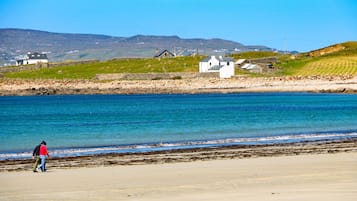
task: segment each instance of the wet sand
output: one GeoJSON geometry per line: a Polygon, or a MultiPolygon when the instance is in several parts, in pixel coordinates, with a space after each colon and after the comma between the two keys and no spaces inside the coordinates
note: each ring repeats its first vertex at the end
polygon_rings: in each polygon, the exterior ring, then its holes
{"type": "MultiPolygon", "coordinates": [[[[357,138],[347,139],[349,140],[337,141],[322,141],[280,144],[262,145],[239,145],[220,147],[185,149],[137,153],[117,153],[86,156],[67,157],[57,158],[50,158],[47,165],[48,169],[62,169],[86,167],[114,166],[123,165],[133,165],[156,164],[172,163],[216,160],[237,159],[241,159],[263,157],[288,156],[295,155],[318,154],[327,154],[338,153],[357,152],[357,138]]],[[[33,159],[20,159],[18,160],[6,160],[0,161],[0,172],[27,171],[31,171],[33,159]]]]}

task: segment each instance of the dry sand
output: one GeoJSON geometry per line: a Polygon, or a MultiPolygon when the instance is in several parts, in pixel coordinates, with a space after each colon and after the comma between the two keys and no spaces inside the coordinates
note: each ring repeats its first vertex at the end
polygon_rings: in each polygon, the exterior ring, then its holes
{"type": "Polygon", "coordinates": [[[0,172],[0,200],[125,200],[208,200],[246,200],[281,200],[314,201],[318,200],[331,201],[339,200],[350,201],[357,199],[357,151],[349,153],[300,155],[294,156],[267,157],[244,159],[202,161],[179,163],[138,165],[134,166],[120,166],[66,169],[52,169],[45,173],[33,173],[29,171],[5,172],[0,172]]]}

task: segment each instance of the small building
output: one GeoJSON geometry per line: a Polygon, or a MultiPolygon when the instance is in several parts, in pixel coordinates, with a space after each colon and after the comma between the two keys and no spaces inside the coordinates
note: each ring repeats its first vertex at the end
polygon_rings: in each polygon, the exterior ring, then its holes
{"type": "Polygon", "coordinates": [[[171,58],[175,57],[175,54],[174,54],[167,50],[162,50],[164,51],[159,52],[158,51],[154,57],[155,58],[171,58]]]}
{"type": "Polygon", "coordinates": [[[275,64],[278,60],[278,58],[276,57],[263,57],[265,58],[247,59],[240,59],[236,61],[236,65],[241,69],[254,73],[259,73],[268,72],[274,69],[274,62],[275,64]]]}
{"type": "Polygon", "coordinates": [[[245,63],[242,67],[241,65],[241,69],[243,69],[253,73],[262,73],[263,71],[263,69],[260,65],[256,64],[249,63],[245,63]]]}
{"type": "Polygon", "coordinates": [[[235,75],[235,66],[233,58],[225,57],[221,56],[217,57],[215,56],[211,56],[206,58],[205,59],[200,61],[199,66],[199,71],[200,73],[211,72],[219,72],[220,79],[221,78],[229,78],[235,75]]]}
{"type": "Polygon", "coordinates": [[[22,59],[16,61],[16,64],[17,66],[22,65],[39,64],[40,63],[48,63],[48,59],[46,54],[42,54],[35,52],[33,53],[29,53],[22,59]]]}

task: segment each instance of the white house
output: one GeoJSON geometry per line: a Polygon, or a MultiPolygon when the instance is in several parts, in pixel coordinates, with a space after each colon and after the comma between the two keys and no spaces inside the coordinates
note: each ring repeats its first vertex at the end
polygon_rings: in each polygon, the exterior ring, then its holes
{"type": "Polygon", "coordinates": [[[205,59],[200,61],[199,66],[199,71],[200,73],[211,72],[219,72],[220,78],[229,78],[235,75],[235,67],[233,58],[218,56],[220,57],[212,56],[211,56],[206,58],[205,59]]]}
{"type": "Polygon", "coordinates": [[[48,63],[48,59],[46,54],[40,54],[36,52],[32,53],[29,53],[22,59],[16,61],[16,65],[24,65],[35,64],[44,63],[48,63]]]}

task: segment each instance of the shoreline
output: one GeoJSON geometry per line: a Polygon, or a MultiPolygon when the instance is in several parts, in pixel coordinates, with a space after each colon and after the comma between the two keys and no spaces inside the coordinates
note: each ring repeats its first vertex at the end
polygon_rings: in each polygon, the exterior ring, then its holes
{"type": "MultiPolygon", "coordinates": [[[[256,145],[236,145],[217,147],[195,148],[160,151],[129,153],[113,153],[84,156],[78,156],[51,158],[48,161],[47,169],[58,169],[77,168],[90,167],[113,166],[143,165],[152,164],[180,163],[184,162],[203,161],[234,159],[269,157],[320,154],[349,153],[357,153],[357,138],[351,138],[353,139],[322,141],[315,141],[291,143],[256,145]]],[[[27,171],[31,171],[33,163],[33,159],[10,159],[0,161],[0,172],[27,171]]]]}
{"type": "MultiPolygon", "coordinates": [[[[290,145],[300,143],[318,143],[343,141],[353,139],[357,139],[357,132],[350,130],[347,133],[339,133],[338,135],[336,131],[325,132],[312,134],[313,133],[308,133],[285,135],[268,136],[264,137],[240,138],[221,138],[204,140],[174,141],[166,142],[160,141],[148,143],[111,145],[83,146],[73,147],[75,146],[51,148],[51,156],[55,158],[65,158],[97,155],[114,154],[126,154],[147,153],[170,152],[181,152],[181,150],[212,149],[218,149],[226,147],[268,146],[285,145],[290,145]]],[[[28,149],[23,149],[0,152],[0,161],[13,160],[26,160],[32,157],[31,147],[28,149]]]]}
{"type": "Polygon", "coordinates": [[[357,77],[346,77],[342,76],[326,77],[315,76],[311,77],[236,77],[229,79],[207,78],[201,78],[174,80],[113,80],[109,81],[89,80],[37,80],[15,79],[0,79],[0,96],[10,96],[17,95],[21,96],[38,95],[58,95],[81,94],[186,94],[209,93],[229,93],[252,92],[304,92],[327,93],[357,93],[357,77]]]}

